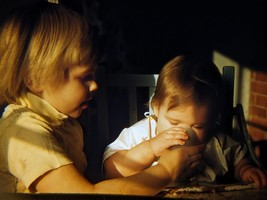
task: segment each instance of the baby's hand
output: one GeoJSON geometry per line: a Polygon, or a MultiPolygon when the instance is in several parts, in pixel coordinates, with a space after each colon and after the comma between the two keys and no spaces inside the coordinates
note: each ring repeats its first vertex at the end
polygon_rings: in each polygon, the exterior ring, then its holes
{"type": "Polygon", "coordinates": [[[172,146],[179,145],[184,145],[186,140],[189,138],[187,134],[185,129],[180,127],[172,127],[158,134],[157,136],[150,140],[152,150],[157,157],[160,156],[163,151],[168,148],[172,146]]]}
{"type": "Polygon", "coordinates": [[[241,173],[241,178],[243,182],[247,183],[251,182],[255,183],[256,188],[266,188],[267,186],[267,176],[266,172],[257,167],[251,166],[247,166],[241,173]]]}

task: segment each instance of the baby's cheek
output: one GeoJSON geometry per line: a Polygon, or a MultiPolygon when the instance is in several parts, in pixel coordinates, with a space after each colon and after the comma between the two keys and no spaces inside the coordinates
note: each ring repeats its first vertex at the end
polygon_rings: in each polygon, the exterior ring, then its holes
{"type": "Polygon", "coordinates": [[[200,143],[205,143],[206,141],[206,137],[207,139],[205,132],[200,131],[196,131],[196,133],[198,137],[200,143]]]}

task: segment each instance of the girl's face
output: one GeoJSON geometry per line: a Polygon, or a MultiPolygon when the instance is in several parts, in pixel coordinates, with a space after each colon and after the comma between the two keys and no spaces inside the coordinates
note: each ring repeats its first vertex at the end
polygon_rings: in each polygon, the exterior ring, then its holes
{"type": "Polygon", "coordinates": [[[65,114],[71,117],[75,118],[79,117],[83,109],[87,109],[89,100],[92,99],[92,92],[97,90],[97,85],[95,81],[95,73],[89,66],[85,65],[83,66],[75,66],[69,69],[67,77],[65,81],[61,86],[57,87],[52,86],[43,88],[41,95],[42,98],[47,101],[60,112],[65,114]]]}
{"type": "Polygon", "coordinates": [[[170,128],[179,126],[184,125],[190,126],[196,133],[200,142],[201,143],[205,143],[205,142],[210,124],[208,124],[209,114],[209,106],[207,105],[200,105],[200,106],[193,103],[187,103],[173,108],[168,110],[168,101],[164,101],[163,104],[154,108],[154,112],[157,118],[157,133],[161,133],[161,132],[170,128]]]}

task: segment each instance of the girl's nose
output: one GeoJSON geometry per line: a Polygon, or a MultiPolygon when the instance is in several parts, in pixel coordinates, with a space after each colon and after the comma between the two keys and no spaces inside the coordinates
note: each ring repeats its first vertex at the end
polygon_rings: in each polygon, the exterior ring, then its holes
{"type": "Polygon", "coordinates": [[[96,91],[98,89],[98,85],[97,85],[96,81],[92,81],[90,84],[89,89],[90,92],[96,91]]]}

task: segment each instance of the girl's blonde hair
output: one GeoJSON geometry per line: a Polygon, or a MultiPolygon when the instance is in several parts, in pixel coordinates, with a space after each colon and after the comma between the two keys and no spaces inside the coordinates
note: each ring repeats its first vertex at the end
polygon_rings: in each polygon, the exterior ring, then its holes
{"type": "Polygon", "coordinates": [[[204,103],[208,103],[213,102],[218,104],[220,99],[221,83],[221,75],[216,65],[210,61],[191,56],[179,55],[167,63],[162,69],[157,80],[157,84],[154,95],[151,101],[152,108],[156,106],[160,106],[164,101],[168,99],[168,109],[170,109],[180,105],[184,103],[191,102],[195,103],[199,105],[204,103]]]}
{"type": "Polygon", "coordinates": [[[90,65],[94,68],[94,57],[91,37],[88,23],[83,16],[58,4],[46,3],[43,2],[29,5],[25,8],[20,8],[17,12],[13,12],[5,22],[1,28],[0,37],[0,72],[1,76],[0,89],[0,104],[7,103],[16,103],[16,99],[24,95],[27,91],[25,80],[30,81],[33,87],[46,84],[50,85],[59,86],[64,80],[70,67],[77,65],[90,65]]]}

